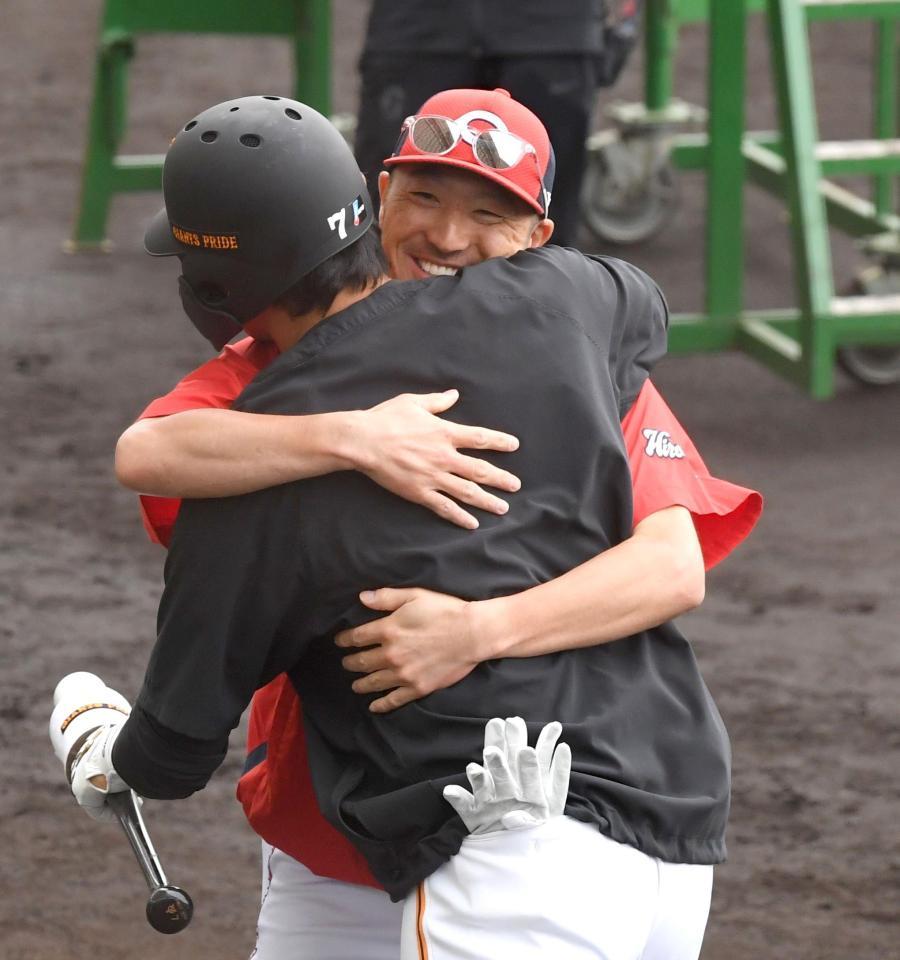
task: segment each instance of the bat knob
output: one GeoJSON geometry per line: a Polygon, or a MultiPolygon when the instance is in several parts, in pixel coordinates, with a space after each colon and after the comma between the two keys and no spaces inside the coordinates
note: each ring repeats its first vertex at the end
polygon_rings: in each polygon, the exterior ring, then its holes
{"type": "Polygon", "coordinates": [[[177,887],[168,885],[159,887],[152,892],[146,904],[146,916],[151,926],[160,933],[169,934],[178,933],[188,925],[192,917],[193,911],[193,903],[188,893],[177,887]]]}

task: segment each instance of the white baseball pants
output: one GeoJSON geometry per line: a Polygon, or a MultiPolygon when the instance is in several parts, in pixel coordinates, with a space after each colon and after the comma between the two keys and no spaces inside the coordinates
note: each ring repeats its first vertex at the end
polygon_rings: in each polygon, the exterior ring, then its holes
{"type": "Polygon", "coordinates": [[[699,955],[709,909],[713,874],[712,866],[664,863],[601,835],[596,828],[562,816],[531,828],[467,836],[459,853],[430,876],[407,899],[404,906],[401,960],[695,960],[699,955]]]}

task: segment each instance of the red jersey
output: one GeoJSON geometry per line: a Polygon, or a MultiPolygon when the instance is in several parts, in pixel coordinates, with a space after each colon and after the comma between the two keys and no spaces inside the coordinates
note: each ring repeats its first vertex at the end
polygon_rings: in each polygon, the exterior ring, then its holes
{"type": "MultiPolygon", "coordinates": [[[[154,400],[143,410],[138,419],[161,417],[192,409],[213,408],[230,408],[235,399],[260,371],[277,357],[279,352],[274,344],[247,337],[232,345],[226,345],[220,354],[189,373],[167,394],[154,400]]],[[[181,499],[141,495],[140,501],[143,524],[151,541],[168,547],[181,499]]]]}
{"type": "MultiPolygon", "coordinates": [[[[300,701],[286,674],[280,676],[254,694],[248,725],[247,761],[236,792],[251,826],[265,840],[306,865],[315,874],[343,881],[379,887],[358,850],[320,814],[310,778],[300,701]]],[[[676,504],[691,511],[707,570],[723,559],[748,535],[762,510],[760,494],[711,476],[696,448],[649,380],[621,424],[632,472],[635,526],[650,514],[676,504]]],[[[245,338],[185,377],[170,393],[152,402],[141,414],[141,419],[206,407],[228,408],[248,383],[278,354],[275,346],[245,338]]],[[[141,496],[144,525],[153,541],[167,546],[180,505],[179,499],[141,496]]]]}

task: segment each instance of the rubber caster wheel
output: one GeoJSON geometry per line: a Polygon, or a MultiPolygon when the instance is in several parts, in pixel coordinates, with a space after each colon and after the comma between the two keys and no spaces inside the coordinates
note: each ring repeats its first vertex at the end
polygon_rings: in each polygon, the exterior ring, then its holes
{"type": "Polygon", "coordinates": [[[844,347],[839,350],[837,356],[841,367],[852,377],[865,385],[874,386],[885,386],[900,383],[900,347],[844,347]]]}
{"type": "MultiPolygon", "coordinates": [[[[870,386],[887,386],[900,383],[900,346],[849,346],[840,348],[837,353],[838,362],[845,372],[861,383],[870,386]]],[[[887,295],[900,293],[900,270],[873,266],[862,271],[853,284],[849,295],[887,295]]]]}
{"type": "Polygon", "coordinates": [[[657,234],[671,219],[678,205],[679,191],[677,176],[658,138],[634,136],[623,140],[616,132],[595,135],[589,143],[589,151],[581,197],[583,221],[597,240],[622,245],[636,244],[657,234]]]}

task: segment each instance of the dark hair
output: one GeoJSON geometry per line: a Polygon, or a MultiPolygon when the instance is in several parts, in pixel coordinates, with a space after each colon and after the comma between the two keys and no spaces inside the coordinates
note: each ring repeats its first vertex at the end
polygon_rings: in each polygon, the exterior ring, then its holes
{"type": "Polygon", "coordinates": [[[274,304],[296,317],[317,310],[326,311],[342,290],[361,291],[378,281],[387,271],[387,262],[381,246],[380,230],[374,224],[360,239],[327,259],[278,297],[274,304]]]}

